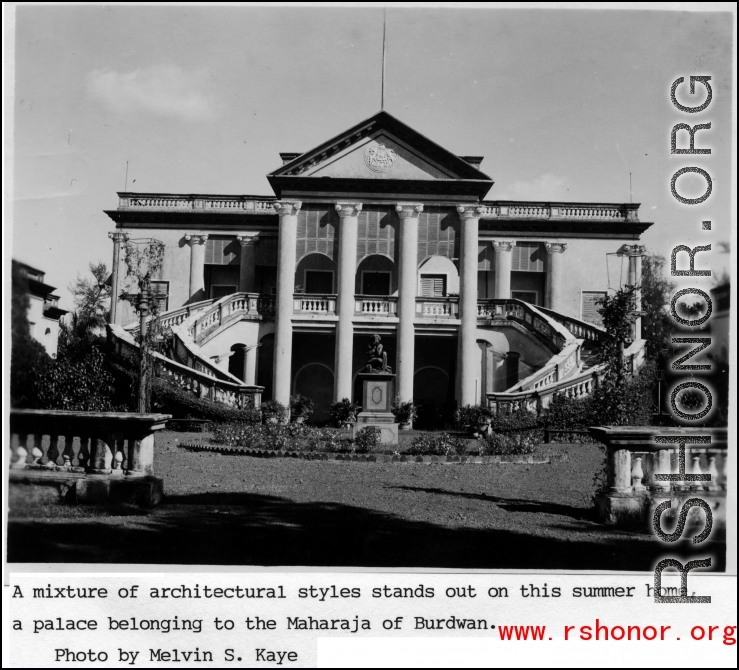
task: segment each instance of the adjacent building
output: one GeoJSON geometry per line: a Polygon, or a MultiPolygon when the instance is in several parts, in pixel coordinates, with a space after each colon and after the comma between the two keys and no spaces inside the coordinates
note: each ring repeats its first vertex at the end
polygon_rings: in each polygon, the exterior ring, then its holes
{"type": "Polygon", "coordinates": [[[14,260],[13,262],[14,270],[18,270],[27,282],[29,302],[29,308],[27,314],[31,335],[45,347],[46,351],[52,358],[56,358],[59,329],[59,319],[68,312],[58,307],[60,296],[55,294],[56,288],[45,283],[45,273],[41,270],[14,260]]]}
{"type": "MultiPolygon", "coordinates": [[[[267,175],[274,195],[234,195],[119,193],[119,208],[105,212],[113,221],[113,295],[124,289],[123,243],[153,237],[167,245],[161,274],[153,279],[153,289],[176,337],[170,354],[175,361],[237,384],[262,386],[263,396],[286,403],[295,392],[314,398],[319,417],[330,403],[345,397],[361,400],[357,375],[363,368],[370,335],[381,334],[402,400],[414,398],[428,424],[449,404],[493,402],[497,394],[532,391],[580,375],[587,367],[587,344],[596,341],[600,330],[595,300],[624,283],[638,283],[643,249],[638,239],[651,224],[639,220],[637,203],[527,202],[487,199],[495,182],[481,169],[483,156],[457,156],[383,111],[304,153],[280,153],[281,166],[267,175]]],[[[111,311],[112,323],[135,330],[136,315],[129,303],[114,300],[111,311]]]]}

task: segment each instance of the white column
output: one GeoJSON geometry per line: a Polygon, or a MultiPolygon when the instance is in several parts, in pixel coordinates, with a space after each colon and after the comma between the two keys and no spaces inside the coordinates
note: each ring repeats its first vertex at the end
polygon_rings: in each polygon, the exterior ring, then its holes
{"type": "Polygon", "coordinates": [[[563,272],[562,255],[567,246],[565,243],[553,243],[547,242],[545,246],[547,253],[546,299],[546,307],[560,313],[564,313],[566,307],[563,300],[562,291],[562,278],[563,272]]]}
{"type": "Polygon", "coordinates": [[[198,235],[186,235],[185,239],[191,248],[189,288],[189,301],[194,302],[205,299],[204,284],[204,266],[205,244],[208,238],[208,234],[200,234],[198,235]]]}
{"type": "Polygon", "coordinates": [[[273,398],[289,408],[291,388],[292,348],[292,319],[294,286],[296,265],[297,223],[301,202],[277,202],[272,204],[280,217],[279,226],[277,290],[275,329],[274,369],[273,378],[273,398]]]}
{"type": "Polygon", "coordinates": [[[516,241],[494,241],[493,245],[495,252],[495,299],[510,299],[511,295],[510,290],[512,259],[512,248],[516,245],[516,241]]]}
{"type": "Polygon", "coordinates": [[[460,315],[461,323],[459,331],[458,362],[460,368],[458,401],[461,405],[476,404],[479,400],[476,390],[476,379],[480,369],[478,357],[479,349],[476,344],[477,320],[477,283],[478,261],[478,227],[482,208],[475,205],[466,205],[456,207],[461,220],[460,290],[460,315]]]}
{"type": "Polygon", "coordinates": [[[245,385],[256,385],[256,369],[258,345],[252,345],[244,348],[244,359],[243,380],[245,385]]]}
{"type": "Polygon", "coordinates": [[[418,257],[418,218],[423,209],[423,204],[399,204],[395,207],[400,219],[400,248],[398,310],[399,323],[397,334],[397,392],[403,402],[413,399],[413,387],[415,344],[415,330],[414,325],[416,306],[418,257]]]}
{"type": "Polygon", "coordinates": [[[243,235],[236,236],[241,246],[239,291],[253,293],[257,293],[256,278],[256,244],[258,239],[258,235],[243,235]]]}
{"type": "Polygon", "coordinates": [[[129,234],[120,232],[109,232],[108,235],[114,244],[111,282],[111,298],[110,309],[108,319],[108,323],[116,323],[118,298],[119,292],[120,247],[121,243],[127,242],[129,238],[129,234]]]}
{"type": "Polygon", "coordinates": [[[344,398],[352,399],[353,337],[354,339],[353,321],[355,302],[355,282],[357,259],[358,216],[362,208],[361,203],[350,203],[338,202],[335,206],[340,218],[339,231],[339,247],[337,295],[338,320],[336,332],[334,401],[338,402],[344,398]]]}

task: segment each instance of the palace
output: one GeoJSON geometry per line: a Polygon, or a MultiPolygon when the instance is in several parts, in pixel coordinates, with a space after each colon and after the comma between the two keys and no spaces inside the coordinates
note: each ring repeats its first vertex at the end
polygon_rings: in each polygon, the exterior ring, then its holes
{"type": "MultiPolygon", "coordinates": [[[[481,169],[482,157],[455,155],[383,111],[305,153],[280,153],[282,165],[268,175],[274,196],[119,193],[119,208],[105,212],[113,221],[113,296],[126,289],[123,244],[152,237],[166,244],[162,271],[151,283],[170,337],[161,352],[164,374],[200,394],[237,404],[244,393],[289,404],[291,394],[308,395],[317,406],[313,419],[324,419],[330,403],[346,398],[362,401],[358,378],[372,334],[379,334],[396,379],[398,397],[420,405],[418,425],[435,426],[453,404],[518,404],[540,409],[556,390],[574,395],[587,394],[598,376],[597,348],[602,332],[595,303],[610,288],[639,283],[644,248],[637,242],[651,224],[639,221],[637,204],[502,201],[485,199],[494,183],[481,169]],[[609,258],[622,274],[609,275],[609,258]]],[[[117,347],[136,347],[137,315],[130,303],[113,299],[110,334],[117,347]]],[[[638,366],[643,350],[638,317],[627,356],[638,366]]]]}

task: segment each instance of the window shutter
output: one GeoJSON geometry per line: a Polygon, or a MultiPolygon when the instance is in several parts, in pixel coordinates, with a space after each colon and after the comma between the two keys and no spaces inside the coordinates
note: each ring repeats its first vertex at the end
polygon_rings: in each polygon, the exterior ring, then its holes
{"type": "Polygon", "coordinates": [[[601,306],[596,305],[596,301],[605,296],[607,292],[597,291],[583,291],[582,296],[582,320],[597,325],[602,325],[602,317],[597,311],[601,306]]]}
{"type": "Polygon", "coordinates": [[[424,297],[433,297],[433,278],[429,277],[422,277],[421,281],[422,295],[424,297]]]}
{"type": "Polygon", "coordinates": [[[433,295],[436,297],[443,297],[444,293],[444,279],[440,277],[436,277],[438,278],[434,278],[433,295]]]}
{"type": "Polygon", "coordinates": [[[518,242],[512,251],[512,271],[539,272],[545,272],[544,258],[546,254],[542,244],[537,242],[518,242]]]}
{"type": "Polygon", "coordinates": [[[206,242],[205,255],[205,264],[216,265],[240,265],[240,246],[235,237],[221,236],[210,236],[206,242]]]}
{"type": "Polygon", "coordinates": [[[151,291],[154,299],[158,304],[160,314],[168,310],[168,301],[169,281],[161,280],[150,281],[151,291]]]}

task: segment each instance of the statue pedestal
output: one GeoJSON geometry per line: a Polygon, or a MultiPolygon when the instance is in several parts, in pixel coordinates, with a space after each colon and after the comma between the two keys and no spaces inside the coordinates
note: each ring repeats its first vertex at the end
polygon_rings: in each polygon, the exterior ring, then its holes
{"type": "Polygon", "coordinates": [[[372,426],[379,428],[381,433],[381,444],[398,445],[398,427],[391,409],[394,396],[395,374],[384,372],[377,373],[359,373],[359,377],[362,381],[363,394],[362,405],[362,411],[357,417],[357,421],[353,425],[353,437],[365,427],[372,426]]]}

